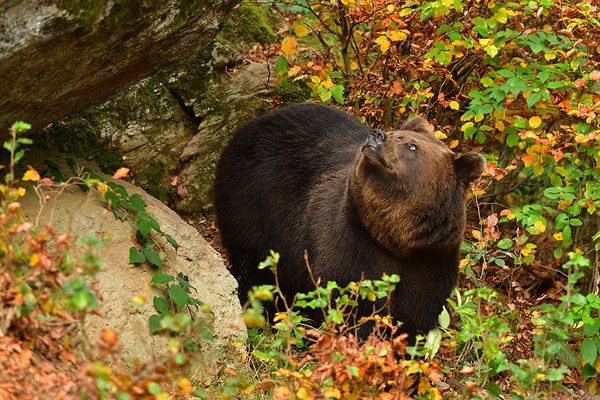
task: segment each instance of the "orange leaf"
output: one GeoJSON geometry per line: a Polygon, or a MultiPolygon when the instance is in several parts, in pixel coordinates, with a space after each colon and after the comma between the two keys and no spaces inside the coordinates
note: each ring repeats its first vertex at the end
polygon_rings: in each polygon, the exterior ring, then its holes
{"type": "Polygon", "coordinates": [[[295,38],[291,37],[287,37],[285,38],[284,38],[281,45],[281,49],[284,54],[288,56],[290,56],[294,54],[296,50],[297,44],[297,42],[295,38]]]}
{"type": "Polygon", "coordinates": [[[575,81],[575,86],[579,89],[583,88],[588,83],[585,80],[580,78],[575,81]]]}
{"type": "Polygon", "coordinates": [[[101,336],[103,341],[104,341],[111,344],[115,343],[117,341],[117,337],[115,333],[111,328],[107,328],[102,331],[102,335],[101,336]]]}
{"type": "Polygon", "coordinates": [[[131,169],[124,167],[120,167],[113,175],[113,179],[115,179],[117,180],[126,176],[130,170],[131,169]]]}
{"type": "Polygon", "coordinates": [[[192,384],[189,379],[185,378],[181,378],[180,380],[179,378],[178,384],[184,394],[188,395],[192,392],[193,386],[192,388],[192,384]]]}
{"type": "Polygon", "coordinates": [[[600,71],[596,70],[590,73],[590,79],[593,80],[600,80],[600,71]]]}
{"type": "Polygon", "coordinates": [[[24,175],[22,179],[24,181],[36,181],[40,180],[40,176],[38,172],[30,166],[27,172],[24,175]]]}

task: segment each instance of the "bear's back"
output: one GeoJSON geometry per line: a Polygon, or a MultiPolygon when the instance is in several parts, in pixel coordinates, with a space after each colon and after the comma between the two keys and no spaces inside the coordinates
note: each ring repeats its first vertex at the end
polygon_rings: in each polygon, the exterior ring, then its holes
{"type": "MultiPolygon", "coordinates": [[[[312,104],[300,104],[279,109],[248,122],[231,138],[218,163],[215,184],[215,201],[218,223],[225,247],[229,250],[234,275],[243,276],[251,270],[255,274],[258,262],[266,257],[270,248],[283,254],[281,262],[302,263],[302,254],[307,245],[306,233],[301,224],[307,206],[309,194],[322,175],[333,169],[346,168],[352,164],[366,139],[370,130],[354,118],[333,108],[312,104]]],[[[254,278],[265,279],[250,274],[254,278]]]]}

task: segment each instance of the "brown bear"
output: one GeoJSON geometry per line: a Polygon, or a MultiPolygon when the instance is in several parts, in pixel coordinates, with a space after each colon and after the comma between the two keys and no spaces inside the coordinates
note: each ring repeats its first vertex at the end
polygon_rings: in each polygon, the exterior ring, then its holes
{"type": "MultiPolygon", "coordinates": [[[[240,300],[245,301],[248,289],[257,284],[273,283],[272,272],[256,268],[272,249],[280,253],[278,276],[282,292],[291,298],[297,293],[314,290],[303,256],[306,249],[315,278],[344,285],[362,278],[380,279],[383,274],[399,274],[400,281],[390,300],[390,313],[403,323],[403,330],[409,334],[426,333],[436,325],[438,316],[457,279],[460,246],[465,224],[465,205],[469,184],[481,176],[485,166],[485,159],[477,153],[456,154],[434,136],[428,123],[419,117],[408,120],[397,130],[388,133],[369,128],[344,112],[322,105],[302,104],[282,108],[248,122],[231,138],[218,163],[214,188],[217,223],[231,263],[231,271],[238,281],[240,300]]],[[[362,313],[369,314],[373,304],[364,306],[362,313]]]]}

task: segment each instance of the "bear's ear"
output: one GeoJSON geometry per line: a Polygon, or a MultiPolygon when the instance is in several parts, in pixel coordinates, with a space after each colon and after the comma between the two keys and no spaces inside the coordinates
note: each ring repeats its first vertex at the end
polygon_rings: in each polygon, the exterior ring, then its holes
{"type": "Polygon", "coordinates": [[[481,177],[486,167],[486,159],[478,153],[470,152],[463,154],[456,154],[454,163],[455,163],[456,170],[460,178],[468,185],[481,177]]]}
{"type": "Polygon", "coordinates": [[[421,117],[415,117],[406,121],[400,126],[398,130],[412,131],[427,134],[433,134],[433,131],[428,121],[421,117]]]}

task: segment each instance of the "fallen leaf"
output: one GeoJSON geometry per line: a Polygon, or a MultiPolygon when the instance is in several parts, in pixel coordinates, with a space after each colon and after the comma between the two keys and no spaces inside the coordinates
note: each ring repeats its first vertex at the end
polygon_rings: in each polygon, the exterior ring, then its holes
{"type": "Polygon", "coordinates": [[[576,89],[580,89],[586,86],[587,83],[588,82],[583,79],[580,78],[575,81],[575,86],[578,88],[576,89]]]}
{"type": "Polygon", "coordinates": [[[125,167],[120,167],[113,175],[113,179],[117,179],[116,180],[120,179],[124,177],[129,173],[130,169],[125,167]]]}
{"type": "Polygon", "coordinates": [[[599,70],[595,70],[590,73],[590,79],[593,80],[600,80],[600,72],[599,70]]]}
{"type": "Polygon", "coordinates": [[[177,193],[180,198],[183,199],[187,196],[188,192],[187,188],[182,184],[180,184],[177,188],[177,193]]]}

